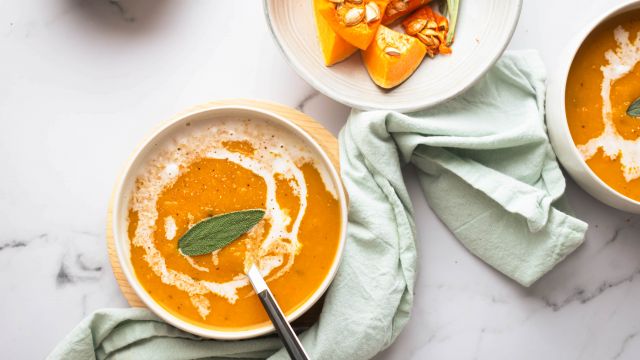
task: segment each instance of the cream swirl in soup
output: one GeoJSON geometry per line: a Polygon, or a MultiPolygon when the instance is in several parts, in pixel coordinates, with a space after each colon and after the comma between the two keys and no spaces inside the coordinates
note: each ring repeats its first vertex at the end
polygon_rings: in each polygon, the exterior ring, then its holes
{"type": "Polygon", "coordinates": [[[622,195],[640,201],[640,118],[631,117],[626,111],[633,102],[640,97],[640,11],[634,10],[608,20],[596,28],[583,43],[573,61],[567,81],[565,105],[568,124],[573,140],[586,163],[600,179],[622,195]]]}
{"type": "MultiPolygon", "coordinates": [[[[626,180],[630,181],[640,177],[640,137],[633,139],[625,139],[617,130],[613,118],[613,109],[611,95],[612,86],[616,81],[625,77],[640,63],[640,32],[634,35],[635,41],[630,40],[630,34],[622,26],[618,26],[613,32],[617,47],[608,51],[604,55],[608,63],[601,67],[603,78],[601,87],[602,111],[602,118],[604,126],[603,132],[597,137],[593,138],[586,143],[577,147],[585,160],[591,159],[598,150],[602,150],[603,154],[611,159],[619,158],[620,166],[626,180]]],[[[637,97],[640,98],[640,92],[637,97]]]]}
{"type": "Polygon", "coordinates": [[[209,122],[207,126],[190,126],[185,128],[184,135],[159,148],[137,179],[130,203],[130,219],[131,259],[138,278],[147,292],[164,307],[191,321],[213,327],[252,327],[267,321],[245,275],[251,264],[257,264],[276,295],[280,293],[285,311],[292,311],[309,297],[319,286],[333,262],[339,241],[340,215],[336,190],[320,160],[297,136],[260,120],[228,119],[209,122]],[[202,219],[223,213],[252,208],[265,208],[265,217],[257,226],[229,246],[210,254],[191,257],[181,253],[177,246],[178,240],[189,228],[202,219]]]}

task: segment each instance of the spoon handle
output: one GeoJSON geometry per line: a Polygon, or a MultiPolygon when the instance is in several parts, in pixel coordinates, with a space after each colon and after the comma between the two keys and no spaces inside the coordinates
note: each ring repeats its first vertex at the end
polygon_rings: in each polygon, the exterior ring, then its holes
{"type": "Polygon", "coordinates": [[[280,337],[291,359],[298,360],[308,360],[309,358],[304,349],[297,336],[288,322],[270,290],[256,266],[254,264],[248,272],[249,279],[263,306],[280,337]]]}

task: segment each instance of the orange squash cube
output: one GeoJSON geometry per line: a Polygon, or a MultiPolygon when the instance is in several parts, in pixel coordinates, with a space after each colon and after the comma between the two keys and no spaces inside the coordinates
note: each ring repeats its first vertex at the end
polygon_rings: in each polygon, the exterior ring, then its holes
{"type": "Polygon", "coordinates": [[[335,64],[344,60],[356,52],[359,49],[343,39],[332,30],[327,21],[320,13],[319,9],[326,0],[314,0],[314,9],[316,24],[320,46],[323,54],[325,65],[330,66],[335,64]]]}
{"type": "Polygon", "coordinates": [[[411,36],[400,33],[381,25],[379,27],[375,37],[369,48],[361,52],[364,63],[371,78],[378,86],[388,89],[392,88],[400,84],[408,78],[418,67],[426,55],[426,47],[417,39],[411,36]]]}
{"type": "Polygon", "coordinates": [[[365,50],[372,41],[381,22],[388,0],[363,0],[359,5],[352,2],[345,2],[338,4],[328,0],[323,0],[314,5],[316,9],[325,19],[332,30],[347,42],[360,49],[365,50]]]}

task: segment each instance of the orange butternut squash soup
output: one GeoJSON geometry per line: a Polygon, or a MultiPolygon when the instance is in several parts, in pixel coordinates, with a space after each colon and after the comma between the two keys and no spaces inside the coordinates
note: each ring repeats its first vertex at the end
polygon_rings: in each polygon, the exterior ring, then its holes
{"type": "Polygon", "coordinates": [[[632,199],[640,201],[640,118],[630,116],[626,111],[634,101],[640,97],[640,11],[636,10],[611,19],[597,27],[586,39],[575,57],[568,76],[565,101],[568,123],[573,140],[585,161],[598,177],[618,192],[632,199]]]}
{"type": "Polygon", "coordinates": [[[138,177],[130,202],[128,233],[130,240],[131,261],[138,280],[153,299],[174,315],[202,327],[224,330],[245,330],[265,325],[269,321],[245,274],[251,264],[257,264],[285,313],[291,313],[313,295],[327,276],[339,249],[341,229],[341,207],[330,174],[319,157],[294,134],[260,120],[228,119],[185,128],[184,135],[158,151],[138,177]],[[225,213],[256,208],[265,210],[265,216],[256,226],[226,247],[205,255],[187,256],[179,250],[178,241],[193,225],[206,218],[225,213]]]}

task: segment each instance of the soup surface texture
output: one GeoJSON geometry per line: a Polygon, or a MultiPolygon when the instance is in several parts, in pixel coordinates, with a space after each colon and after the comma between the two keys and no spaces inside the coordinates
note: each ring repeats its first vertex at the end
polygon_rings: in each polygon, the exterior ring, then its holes
{"type": "Polygon", "coordinates": [[[602,24],[591,33],[582,45],[574,60],[568,77],[565,101],[568,123],[573,139],[586,163],[604,182],[620,193],[632,199],[640,201],[640,119],[629,116],[626,111],[632,102],[640,97],[640,9],[616,17],[602,24]]]}
{"type": "Polygon", "coordinates": [[[334,185],[320,158],[293,134],[261,120],[227,119],[210,121],[205,124],[185,126],[182,136],[161,146],[138,177],[130,200],[129,227],[131,261],[138,280],[153,299],[173,314],[196,325],[219,330],[242,330],[267,324],[268,318],[244,273],[253,263],[257,264],[284,312],[289,314],[304,303],[321,285],[333,264],[340,242],[341,210],[334,185]],[[219,214],[254,208],[265,209],[265,216],[258,225],[231,244],[213,253],[192,257],[182,254],[178,248],[178,240],[192,226],[201,220],[219,214]]]}

